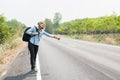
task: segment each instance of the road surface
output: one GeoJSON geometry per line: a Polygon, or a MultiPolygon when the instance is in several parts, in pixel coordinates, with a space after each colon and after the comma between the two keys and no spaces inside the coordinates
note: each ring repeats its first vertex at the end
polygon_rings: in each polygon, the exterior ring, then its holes
{"type": "Polygon", "coordinates": [[[77,40],[71,39],[62,39],[59,41],[47,38],[48,39],[42,39],[40,45],[39,54],[39,58],[41,66],[41,68],[42,80],[120,80],[120,47],[116,46],[107,45],[103,44],[94,43],[90,42],[77,40]]]}
{"type": "MultiPolygon", "coordinates": [[[[40,68],[41,76],[42,80],[120,80],[120,48],[119,46],[115,46],[90,42],[78,40],[62,38],[61,40],[57,40],[45,37],[44,36],[41,40],[38,53],[38,57],[40,64],[40,68]]],[[[16,72],[12,69],[12,70],[14,72],[11,73],[11,69],[7,71],[6,75],[5,75],[3,80],[41,80],[35,75],[29,75],[28,71],[29,73],[30,68],[28,63],[29,61],[27,54],[26,53],[25,55],[26,50],[25,48],[25,50],[21,55],[22,57],[23,55],[22,60],[26,59],[24,63],[23,62],[21,64],[20,61],[18,59],[21,59],[19,54],[19,56],[18,56],[16,64],[12,65],[12,68],[15,66],[20,66],[19,67],[19,68],[17,67],[16,72]],[[20,67],[24,65],[24,68],[22,67],[20,67]],[[24,64],[25,64],[27,65],[25,66],[24,64]],[[12,76],[12,77],[9,76],[13,75],[12,76]],[[24,56],[26,55],[26,57],[24,56]],[[22,70],[20,69],[22,68],[22,70]],[[17,74],[19,75],[16,75],[17,74]]]]}

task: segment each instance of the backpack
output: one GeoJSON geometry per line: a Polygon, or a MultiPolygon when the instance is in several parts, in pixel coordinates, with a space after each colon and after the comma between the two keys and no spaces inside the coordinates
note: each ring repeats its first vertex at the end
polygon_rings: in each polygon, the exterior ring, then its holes
{"type": "MultiPolygon", "coordinates": [[[[22,39],[23,41],[28,42],[29,42],[29,41],[32,36],[26,33],[27,30],[31,28],[32,27],[27,27],[24,32],[22,39]]],[[[37,32],[39,32],[37,28],[38,27],[35,27],[37,32]]]]}

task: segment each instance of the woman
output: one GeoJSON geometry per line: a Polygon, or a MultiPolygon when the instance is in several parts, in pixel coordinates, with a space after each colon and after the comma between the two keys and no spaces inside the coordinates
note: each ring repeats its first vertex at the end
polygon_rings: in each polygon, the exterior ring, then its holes
{"type": "Polygon", "coordinates": [[[26,33],[32,36],[30,39],[30,41],[28,43],[28,48],[30,52],[30,56],[31,68],[31,73],[35,73],[37,71],[35,69],[36,57],[39,47],[39,42],[42,36],[42,35],[46,35],[46,36],[60,40],[60,38],[50,34],[45,31],[44,32],[45,27],[45,23],[43,22],[38,22],[38,26],[37,30],[36,27],[33,27],[26,31],[26,33]]]}

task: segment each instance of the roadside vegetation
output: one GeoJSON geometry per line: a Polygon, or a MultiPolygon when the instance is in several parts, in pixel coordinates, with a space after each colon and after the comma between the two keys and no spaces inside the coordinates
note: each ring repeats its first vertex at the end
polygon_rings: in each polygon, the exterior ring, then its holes
{"type": "Polygon", "coordinates": [[[112,44],[116,45],[120,45],[120,15],[117,15],[114,13],[110,15],[103,16],[95,18],[89,18],[77,19],[70,21],[62,23],[60,23],[60,21],[62,17],[59,12],[59,14],[55,14],[53,21],[53,23],[51,19],[47,19],[45,20],[47,25],[47,31],[52,32],[50,33],[57,34],[64,35],[64,36],[73,38],[83,40],[98,42],[112,44]]]}
{"type": "Polygon", "coordinates": [[[82,40],[93,42],[101,43],[115,45],[120,46],[120,34],[116,33],[114,34],[91,34],[93,35],[89,34],[85,34],[75,35],[60,35],[61,37],[70,38],[82,40]]]}
{"type": "Polygon", "coordinates": [[[23,29],[25,28],[25,25],[15,19],[14,19],[7,21],[5,16],[1,14],[0,17],[0,64],[3,64],[4,63],[3,59],[4,60],[5,55],[9,55],[10,53],[5,54],[5,51],[11,49],[13,49],[17,46],[22,43],[21,38],[20,38],[23,33],[23,29]]]}

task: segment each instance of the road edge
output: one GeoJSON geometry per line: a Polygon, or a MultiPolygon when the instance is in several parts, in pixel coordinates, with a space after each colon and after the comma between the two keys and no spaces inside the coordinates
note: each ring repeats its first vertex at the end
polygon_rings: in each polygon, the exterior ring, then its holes
{"type": "Polygon", "coordinates": [[[24,48],[25,50],[27,46],[25,45],[27,44],[23,44],[26,46],[22,47],[23,48],[19,50],[10,62],[6,63],[4,67],[0,72],[0,78],[1,80],[3,76],[7,73],[7,68],[8,70],[9,65],[11,65],[18,55],[23,51],[24,51],[24,48]]]}

